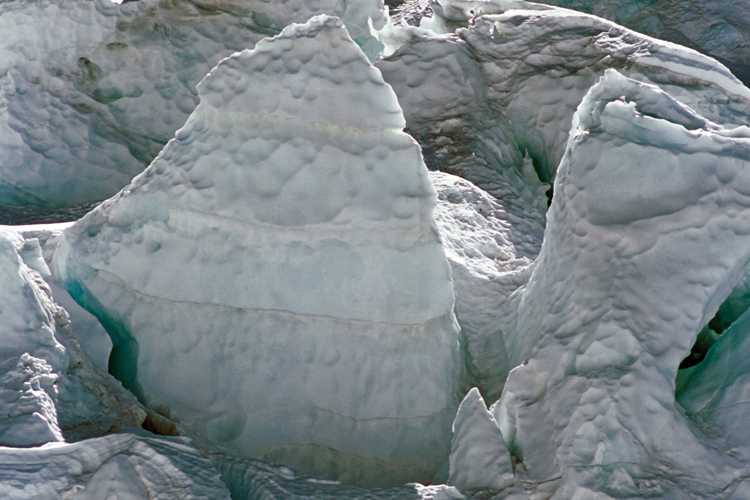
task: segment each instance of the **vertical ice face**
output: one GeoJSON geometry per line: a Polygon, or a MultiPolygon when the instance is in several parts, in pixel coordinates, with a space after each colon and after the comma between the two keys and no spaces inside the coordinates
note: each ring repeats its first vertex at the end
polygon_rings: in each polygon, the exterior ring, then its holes
{"type": "Polygon", "coordinates": [[[261,38],[279,33],[288,23],[305,21],[316,14],[325,13],[341,17],[357,41],[374,56],[380,44],[369,35],[368,19],[378,28],[384,23],[384,9],[380,0],[358,0],[343,2],[334,0],[232,1],[145,0],[118,5],[108,0],[81,1],[55,0],[20,0],[0,3],[0,118],[0,205],[25,204],[63,206],[111,197],[146,167],[183,124],[198,102],[195,86],[218,61],[237,51],[252,47],[261,38]]]}
{"type": "Polygon", "coordinates": [[[452,271],[456,301],[455,309],[465,343],[466,364],[472,385],[477,386],[487,400],[494,402],[500,397],[504,382],[510,369],[503,333],[504,326],[509,323],[509,311],[515,310],[509,298],[528,280],[532,263],[538,254],[544,231],[543,219],[531,206],[521,213],[510,206],[508,194],[500,201],[464,179],[442,172],[429,172],[438,194],[438,204],[435,211],[435,217],[452,271]]]}
{"type": "Polygon", "coordinates": [[[222,61],[197,87],[202,100],[187,122],[146,171],[117,195],[68,229],[55,256],[55,272],[76,299],[100,318],[114,340],[109,369],[152,407],[168,413],[210,447],[241,455],[260,457],[355,482],[387,484],[409,480],[428,481],[448,455],[451,423],[457,402],[458,343],[450,270],[433,221],[435,195],[417,143],[402,131],[404,119],[393,92],[336,18],[316,17],[305,25],[291,25],[278,36],[222,61]]]}
{"type": "Polygon", "coordinates": [[[512,366],[501,401],[492,408],[504,437],[531,480],[561,480],[556,498],[578,498],[595,491],[617,498],[656,494],[661,498],[684,498],[687,492],[712,497],[722,492],[736,494],[748,475],[734,457],[717,450],[730,445],[690,423],[675,402],[675,376],[694,339],[750,265],[750,128],[717,126],[655,87],[631,80],[611,70],[589,91],[576,112],[568,145],[559,170],[541,252],[519,302],[517,337],[508,338],[508,353],[512,366]]]}
{"type": "MultiPolygon", "coordinates": [[[[403,28],[403,46],[376,64],[396,91],[408,122],[406,130],[421,143],[428,167],[459,175],[496,198],[506,213],[531,222],[533,208],[544,214],[554,190],[550,187],[567,146],[573,114],[590,87],[611,67],[630,78],[655,85],[702,116],[717,124],[749,124],[750,92],[719,63],[688,48],[650,38],[595,16],[560,8],[514,0],[442,1],[434,16],[442,16],[450,30],[442,36],[420,28],[403,28]]],[[[505,359],[505,348],[515,334],[518,294],[511,295],[510,286],[502,286],[498,273],[489,280],[461,262],[470,259],[453,258],[457,295],[457,314],[465,339],[474,383],[488,399],[502,390],[501,366],[515,367],[505,359]],[[489,286],[464,286],[475,278],[489,286]],[[475,290],[488,290],[474,299],[475,290]],[[484,301],[497,306],[478,306],[484,301]]],[[[461,237],[450,239],[473,246],[469,234],[448,229],[461,237]]],[[[458,219],[459,210],[447,211],[448,219],[458,219]]]]}

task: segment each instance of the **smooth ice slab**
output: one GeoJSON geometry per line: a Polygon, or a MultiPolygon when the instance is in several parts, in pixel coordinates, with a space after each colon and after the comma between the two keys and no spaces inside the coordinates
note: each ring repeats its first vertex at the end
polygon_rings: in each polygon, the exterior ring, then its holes
{"type": "Polygon", "coordinates": [[[394,94],[336,18],[317,17],[307,24],[289,26],[282,34],[223,61],[198,85],[202,103],[150,167],[129,186],[68,229],[55,256],[56,274],[75,298],[100,318],[114,340],[110,370],[152,407],[169,413],[207,445],[236,454],[259,457],[362,483],[392,484],[409,480],[430,481],[450,450],[450,425],[457,402],[458,343],[450,270],[433,221],[435,195],[417,143],[401,130],[405,122],[394,94]]]}
{"type": "Polygon", "coordinates": [[[501,432],[494,418],[488,410],[477,388],[472,388],[464,398],[458,409],[453,425],[453,442],[450,458],[450,475],[448,483],[465,493],[489,490],[494,493],[512,486],[515,482],[514,472],[510,455],[501,432]]]}

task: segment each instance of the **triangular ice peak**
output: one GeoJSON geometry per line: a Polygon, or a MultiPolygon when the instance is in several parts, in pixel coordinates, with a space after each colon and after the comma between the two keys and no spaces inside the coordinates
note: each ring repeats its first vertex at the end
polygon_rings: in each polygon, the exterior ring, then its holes
{"type": "Polygon", "coordinates": [[[394,94],[336,18],[317,17],[220,63],[198,87],[202,102],[148,169],[125,189],[67,230],[56,255],[56,272],[75,298],[98,316],[114,340],[110,368],[151,406],[172,412],[187,432],[194,434],[209,447],[288,464],[362,484],[392,484],[410,480],[429,481],[449,452],[450,424],[455,408],[459,351],[450,270],[433,221],[435,195],[417,143],[401,130],[404,121],[394,94]]]}

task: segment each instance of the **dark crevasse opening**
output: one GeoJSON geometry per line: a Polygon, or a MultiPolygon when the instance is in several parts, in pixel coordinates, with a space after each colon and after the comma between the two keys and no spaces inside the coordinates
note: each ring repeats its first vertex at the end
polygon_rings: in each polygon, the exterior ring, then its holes
{"type": "Polygon", "coordinates": [[[724,301],[715,315],[699,333],[690,353],[681,363],[679,369],[683,370],[694,367],[703,361],[707,353],[716,340],[744,313],[750,308],[750,276],[746,276],[740,284],[733,290],[728,298],[724,301]]]}
{"type": "Polygon", "coordinates": [[[137,379],[137,365],[139,348],[137,341],[127,332],[122,319],[110,316],[101,304],[90,292],[75,281],[65,283],[65,287],[76,302],[94,315],[111,338],[113,344],[109,359],[108,368],[109,373],[122,383],[125,388],[129,390],[145,405],[144,392],[137,379]]]}

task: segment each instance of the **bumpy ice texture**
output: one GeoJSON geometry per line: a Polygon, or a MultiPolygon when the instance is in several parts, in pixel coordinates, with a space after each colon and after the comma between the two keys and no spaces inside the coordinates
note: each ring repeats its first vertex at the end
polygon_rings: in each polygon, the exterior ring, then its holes
{"type": "MultiPolygon", "coordinates": [[[[526,221],[544,221],[533,210],[543,213],[553,192],[551,185],[566,147],[573,114],[586,92],[608,68],[615,68],[632,79],[655,84],[708,119],[719,124],[748,124],[747,112],[750,93],[723,65],[690,49],[644,36],[605,20],[579,12],[522,1],[498,0],[491,2],[441,2],[442,9],[432,5],[436,18],[441,19],[443,32],[403,26],[398,50],[376,64],[396,91],[407,120],[407,131],[421,143],[429,168],[458,174],[497,199],[505,212],[526,221]]],[[[515,337],[515,306],[503,302],[513,287],[505,278],[507,292],[482,295],[498,306],[471,308],[488,313],[471,314],[464,306],[481,304],[484,299],[474,300],[471,293],[457,293],[457,314],[466,342],[472,381],[491,402],[498,397],[508,369],[517,365],[503,361],[508,338],[515,337]]],[[[453,265],[458,291],[465,273],[453,265]]],[[[483,290],[488,287],[466,286],[465,290],[483,290]]],[[[529,238],[535,232],[522,230],[529,238]]]]}
{"type": "Polygon", "coordinates": [[[0,233],[0,267],[2,271],[0,293],[2,308],[0,312],[1,333],[0,338],[0,397],[4,409],[0,424],[0,444],[7,446],[33,446],[63,439],[57,416],[57,403],[58,387],[56,383],[60,373],[66,370],[69,360],[64,348],[55,337],[57,322],[48,297],[40,285],[43,281],[38,273],[34,272],[23,263],[12,241],[7,235],[0,233]]]}
{"type": "Polygon", "coordinates": [[[416,483],[411,483],[395,487],[381,488],[365,488],[311,476],[284,466],[258,460],[224,456],[220,454],[211,454],[211,462],[221,471],[222,479],[229,487],[233,500],[412,500],[464,500],[465,498],[457,488],[443,484],[426,486],[416,483]]]}
{"type": "Polygon", "coordinates": [[[32,1],[16,0],[0,4],[0,122],[0,205],[25,204],[64,206],[111,197],[149,164],[199,103],[195,86],[219,60],[241,50],[252,47],[261,38],[279,33],[286,24],[305,21],[316,14],[325,13],[342,17],[354,39],[374,56],[381,45],[369,35],[368,19],[378,28],[385,22],[382,4],[378,0],[332,1],[303,0],[234,2],[230,1],[146,0],[118,5],[107,0],[81,1],[53,0],[32,1]]]}
{"type": "MultiPolygon", "coordinates": [[[[507,445],[519,462],[515,471],[520,481],[537,484],[555,498],[614,498],[652,496],[670,500],[697,495],[709,498],[747,498],[748,474],[741,457],[726,452],[737,444],[710,430],[713,415],[727,417],[718,404],[698,426],[675,402],[675,377],[697,334],[750,266],[750,128],[717,126],[656,87],[631,80],[611,70],[589,91],[576,112],[569,141],[555,184],[555,192],[542,249],[527,283],[509,300],[517,309],[517,337],[507,338],[509,362],[513,365],[501,399],[491,408],[507,445]]],[[[684,404],[695,414],[701,407],[697,389],[684,384],[684,404]]],[[[724,382],[714,401],[739,399],[724,382]]]]}
{"type": "Polygon", "coordinates": [[[54,260],[56,274],[75,298],[100,318],[114,340],[109,369],[151,406],[180,418],[181,425],[213,448],[278,461],[356,482],[400,483],[406,480],[429,481],[449,453],[451,420],[457,403],[458,342],[450,270],[432,218],[436,198],[416,142],[401,130],[405,122],[394,93],[335,18],[317,17],[307,24],[289,26],[282,34],[221,62],[198,87],[202,103],[150,167],[129,186],[67,230],[54,260]]]}
{"type": "Polygon", "coordinates": [[[632,78],[657,84],[708,118],[719,123],[747,123],[745,101],[750,93],[722,64],[690,49],[642,35],[597,17],[565,9],[515,0],[495,0],[491,2],[442,2],[443,8],[435,10],[435,16],[452,23],[446,34],[437,34],[430,30],[405,28],[399,51],[377,63],[384,77],[395,88],[407,120],[407,130],[422,143],[429,164],[434,157],[434,167],[462,176],[488,191],[486,168],[502,171],[525,198],[546,209],[546,198],[539,202],[540,190],[534,184],[551,182],[564,152],[573,113],[587,91],[607,69],[614,68],[632,78]],[[466,156],[481,155],[483,162],[469,162],[466,156]],[[534,167],[527,173],[524,158],[534,167]]]}
{"type": "Polygon", "coordinates": [[[3,409],[0,419],[0,497],[7,498],[51,500],[65,498],[82,500],[108,498],[140,500],[144,498],[183,499],[229,499],[229,492],[219,479],[219,474],[204,457],[182,440],[120,434],[93,438],[140,425],[147,413],[129,392],[109,375],[98,370],[78,346],[65,310],[55,303],[45,280],[51,278],[38,239],[26,237],[20,232],[4,228],[0,232],[0,402],[3,409]]]}
{"type": "Polygon", "coordinates": [[[467,339],[465,355],[471,383],[477,386],[487,400],[495,402],[499,398],[510,367],[502,330],[507,322],[508,311],[500,306],[522,285],[528,281],[532,262],[538,255],[544,229],[542,217],[530,205],[523,211],[516,210],[524,205],[507,203],[518,199],[506,185],[499,200],[468,181],[444,172],[429,172],[438,195],[435,217],[452,271],[456,301],[455,308],[463,337],[467,339]]]}

